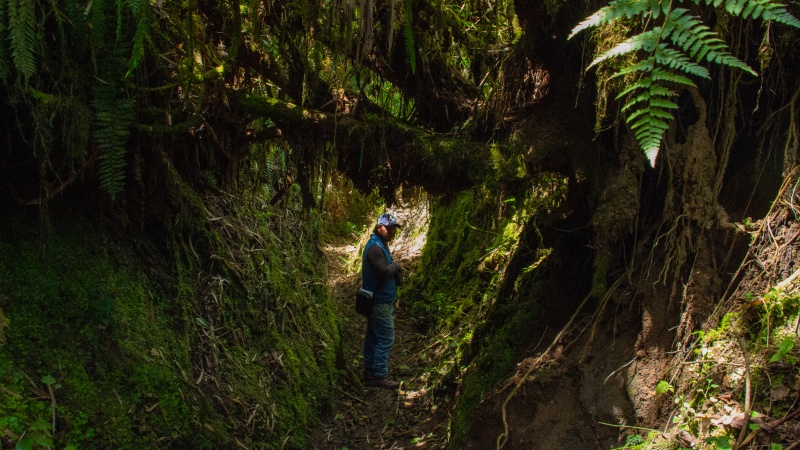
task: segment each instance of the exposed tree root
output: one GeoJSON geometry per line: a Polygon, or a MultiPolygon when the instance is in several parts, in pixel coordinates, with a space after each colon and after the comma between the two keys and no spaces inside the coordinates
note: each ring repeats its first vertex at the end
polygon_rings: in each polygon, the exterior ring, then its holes
{"type": "Polygon", "coordinates": [[[586,304],[592,297],[592,294],[586,296],[577,308],[571,317],[546,350],[530,364],[530,366],[526,372],[519,380],[504,401],[502,405],[502,416],[504,431],[497,439],[497,449],[499,450],[503,448],[507,442],[509,434],[509,427],[507,419],[507,408],[508,404],[514,397],[533,371],[539,368],[545,359],[567,333],[570,329],[574,321],[581,312],[586,304]]]}

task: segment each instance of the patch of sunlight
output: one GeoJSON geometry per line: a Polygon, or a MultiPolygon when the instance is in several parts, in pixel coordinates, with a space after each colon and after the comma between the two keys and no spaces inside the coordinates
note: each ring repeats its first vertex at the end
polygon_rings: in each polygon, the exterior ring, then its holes
{"type": "Polygon", "coordinates": [[[419,257],[426,242],[430,219],[430,215],[428,205],[428,198],[426,193],[420,192],[411,199],[406,202],[399,200],[397,205],[387,211],[395,216],[402,227],[395,240],[391,245],[392,253],[399,259],[410,259],[419,257]]]}

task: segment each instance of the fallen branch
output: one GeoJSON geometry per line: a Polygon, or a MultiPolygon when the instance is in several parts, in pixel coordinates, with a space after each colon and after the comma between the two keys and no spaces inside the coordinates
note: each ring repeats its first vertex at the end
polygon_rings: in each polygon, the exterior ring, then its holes
{"type": "Polygon", "coordinates": [[[785,415],[785,416],[770,423],[763,426],[766,431],[772,431],[778,426],[787,421],[796,418],[800,413],[800,409],[797,409],[785,415]]]}

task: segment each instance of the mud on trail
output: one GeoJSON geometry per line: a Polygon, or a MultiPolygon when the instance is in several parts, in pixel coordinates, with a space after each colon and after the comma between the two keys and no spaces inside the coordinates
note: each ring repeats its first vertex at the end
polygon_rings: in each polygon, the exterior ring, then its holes
{"type": "MultiPolygon", "coordinates": [[[[347,370],[340,379],[338,400],[313,434],[311,448],[319,450],[328,449],[334,450],[436,448],[444,448],[447,436],[445,408],[437,408],[428,392],[427,374],[430,369],[438,343],[434,337],[421,334],[415,329],[413,317],[409,317],[403,306],[402,289],[395,314],[395,341],[390,358],[390,376],[401,382],[399,391],[363,386],[361,379],[363,368],[362,350],[366,319],[355,312],[353,296],[360,285],[360,273],[347,270],[345,263],[359,257],[359,248],[353,245],[332,245],[323,249],[328,263],[328,281],[337,314],[340,320],[343,355],[347,370]]],[[[404,269],[407,276],[413,273],[419,262],[419,245],[399,239],[390,245],[393,257],[404,269]]]]}

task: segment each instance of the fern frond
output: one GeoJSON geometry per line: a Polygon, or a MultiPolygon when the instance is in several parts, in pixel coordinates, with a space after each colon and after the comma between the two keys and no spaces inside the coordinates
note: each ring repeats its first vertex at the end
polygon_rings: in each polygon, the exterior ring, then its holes
{"type": "Polygon", "coordinates": [[[784,5],[765,0],[753,0],[754,2],[759,4],[751,15],[752,18],[756,19],[760,17],[764,20],[769,20],[792,26],[796,28],[800,28],[800,21],[794,16],[786,10],[784,5]],[[763,7],[765,11],[760,11],[759,7],[763,7]]]}
{"type": "MultiPolygon", "coordinates": [[[[767,20],[785,24],[796,28],[800,28],[800,21],[794,16],[786,10],[786,5],[772,0],[725,0],[725,10],[732,15],[740,16],[745,19],[749,18],[767,20]]],[[[719,7],[723,2],[723,0],[702,0],[705,5],[719,7]]],[[[696,4],[700,4],[701,0],[692,0],[696,4]]]]}
{"type": "MultiPolygon", "coordinates": [[[[632,36],[596,57],[586,69],[612,58],[634,52],[646,52],[645,56],[615,73],[611,78],[639,73],[639,78],[633,81],[618,95],[617,99],[627,98],[621,112],[628,114],[626,121],[651,163],[655,163],[663,136],[673,118],[673,111],[679,109],[675,99],[679,93],[669,87],[696,87],[689,75],[710,79],[709,71],[697,63],[704,60],[742,70],[757,76],[756,72],[745,63],[731,54],[728,46],[718,33],[714,31],[685,8],[671,9],[673,2],[656,0],[614,0],[584,20],[573,29],[569,38],[585,29],[610,23],[624,17],[647,16],[654,19],[665,13],[662,25],[632,36]]],[[[725,10],[733,15],[745,18],[772,20],[800,28],[800,22],[786,10],[785,6],[773,0],[690,0],[697,5],[703,4],[718,7],[724,3],[725,10]]]]}
{"type": "Polygon", "coordinates": [[[114,87],[103,85],[95,89],[95,97],[93,104],[95,111],[95,123],[94,140],[99,150],[97,172],[100,182],[100,187],[114,199],[116,195],[124,190],[126,162],[125,158],[126,148],[130,135],[130,127],[133,122],[134,102],[130,100],[115,98],[114,87]]]}
{"type": "Polygon", "coordinates": [[[666,43],[661,43],[655,53],[656,62],[674,69],[677,69],[685,73],[708,79],[710,79],[710,75],[707,69],[694,62],[683,53],[678,50],[670,48],[666,43]]]}
{"type": "Polygon", "coordinates": [[[622,76],[632,73],[637,72],[648,72],[652,70],[654,66],[655,61],[655,57],[652,56],[645,59],[641,60],[621,69],[616,73],[611,76],[610,79],[616,78],[622,76]]]}
{"type": "Polygon", "coordinates": [[[639,89],[643,89],[649,91],[652,81],[649,77],[645,76],[636,81],[626,88],[621,93],[617,95],[616,99],[618,100],[624,97],[630,93],[635,91],[639,89]]]}
{"type": "Polygon", "coordinates": [[[633,83],[616,97],[619,99],[632,94],[621,108],[622,112],[630,112],[626,119],[628,125],[653,166],[660,150],[660,145],[664,132],[669,128],[669,124],[674,118],[672,111],[677,110],[679,105],[674,101],[679,93],[669,88],[667,84],[675,84],[681,86],[694,86],[693,82],[687,77],[673,69],[666,67],[653,67],[654,57],[650,57],[651,70],[633,83]]]}
{"type": "Polygon", "coordinates": [[[96,53],[99,53],[103,46],[105,38],[106,22],[106,0],[93,0],[91,3],[87,12],[91,34],[91,41],[96,53]]]}
{"type": "Polygon", "coordinates": [[[129,0],[129,4],[132,12],[137,21],[136,29],[133,39],[133,47],[130,60],[128,65],[129,67],[126,76],[128,76],[140,65],[144,58],[144,43],[149,31],[149,17],[147,13],[146,5],[143,0],[129,0]]]}
{"type": "Polygon", "coordinates": [[[416,63],[415,46],[413,30],[413,19],[412,0],[405,0],[404,5],[404,30],[403,28],[405,43],[405,48],[412,74],[415,74],[416,68],[416,63]]]}
{"type": "Polygon", "coordinates": [[[800,28],[800,22],[791,14],[785,9],[785,5],[769,0],[726,0],[725,9],[731,14],[745,18],[749,16],[755,19],[760,17],[764,20],[772,20],[792,26],[800,28]]]}
{"type": "Polygon", "coordinates": [[[137,26],[133,42],[133,47],[127,75],[129,75],[140,65],[144,58],[144,44],[149,28],[149,23],[145,20],[141,20],[137,26]]]}
{"type": "Polygon", "coordinates": [[[11,42],[12,57],[17,70],[23,77],[26,83],[34,74],[36,70],[35,49],[37,36],[35,31],[37,26],[35,12],[36,4],[35,0],[11,0],[8,2],[9,10],[9,27],[11,42]]]}
{"type": "Polygon", "coordinates": [[[268,188],[272,188],[276,179],[276,169],[275,156],[270,145],[268,148],[268,152],[265,165],[266,171],[266,185],[268,188]]]}
{"type": "Polygon", "coordinates": [[[126,0],[126,3],[135,17],[140,17],[140,13],[141,14],[146,11],[147,7],[147,0],[126,0]]]}
{"type": "Polygon", "coordinates": [[[606,60],[614,57],[641,50],[648,52],[652,52],[658,46],[661,27],[657,27],[652,30],[635,35],[618,44],[612,48],[604,52],[593,60],[587,69],[592,67],[606,60]]]}
{"type": "Polygon", "coordinates": [[[641,60],[621,69],[610,77],[611,79],[631,73],[636,72],[651,72],[657,65],[663,65],[673,69],[676,69],[687,74],[710,79],[710,75],[707,69],[692,61],[683,53],[679,51],[668,47],[667,43],[660,43],[654,55],[641,60]]]}
{"type": "Polygon", "coordinates": [[[82,52],[89,47],[90,43],[89,35],[90,29],[89,17],[87,16],[85,6],[80,4],[80,0],[64,0],[63,5],[63,9],[66,16],[66,23],[65,27],[68,31],[70,38],[66,40],[65,45],[69,45],[69,51],[82,52]]]}
{"type": "Polygon", "coordinates": [[[689,10],[684,8],[675,8],[666,18],[663,28],[662,39],[669,39],[678,47],[685,51],[691,58],[701,62],[705,57],[708,61],[740,69],[757,76],[756,72],[745,63],[734,56],[728,51],[728,47],[723,40],[697,17],[689,14],[689,10]]]}
{"type": "Polygon", "coordinates": [[[5,83],[9,74],[11,69],[8,57],[7,48],[5,44],[8,40],[7,29],[7,21],[8,13],[7,2],[0,1],[0,79],[5,83]]]}
{"type": "MultiPolygon", "coordinates": [[[[573,28],[568,38],[569,40],[576,34],[585,29],[600,26],[614,21],[623,17],[634,17],[648,13],[652,13],[653,17],[657,18],[660,12],[661,7],[668,7],[667,5],[659,6],[662,2],[658,0],[614,0],[604,7],[597,11],[573,28]]],[[[670,2],[663,2],[667,4],[670,2]]]]}
{"type": "Polygon", "coordinates": [[[687,77],[675,72],[673,72],[664,68],[657,67],[651,72],[651,77],[653,81],[662,81],[690,87],[697,87],[694,82],[693,82],[687,77]]]}

